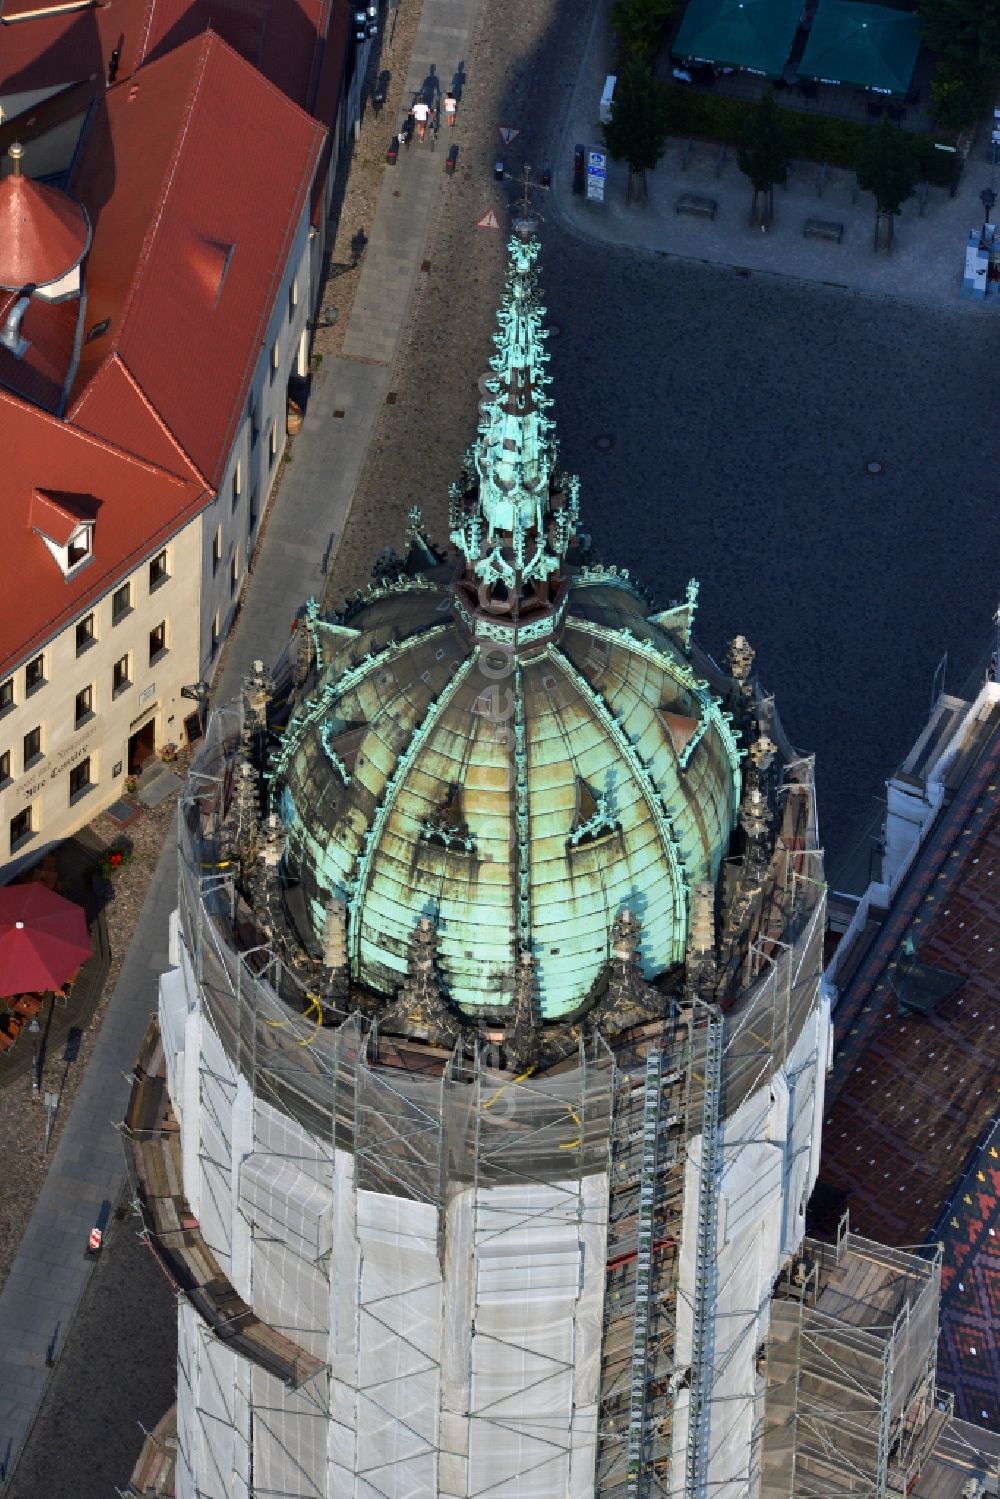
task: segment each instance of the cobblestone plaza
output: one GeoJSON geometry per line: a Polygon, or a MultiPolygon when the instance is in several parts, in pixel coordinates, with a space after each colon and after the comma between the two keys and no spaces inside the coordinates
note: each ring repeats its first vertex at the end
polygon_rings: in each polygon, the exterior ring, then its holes
{"type": "MultiPolygon", "coordinates": [[[[948,681],[956,690],[984,659],[997,592],[988,410],[997,334],[991,320],[957,301],[937,307],[605,245],[576,231],[602,210],[573,200],[569,210],[536,194],[543,215],[541,276],[556,333],[550,343],[562,449],[579,471],[596,549],[628,566],[663,601],[680,596],[690,575],[701,579],[700,631],[707,648],[719,653],[734,630],[743,630],[764,658],[790,734],[802,751],[816,753],[820,826],[832,878],[880,814],[876,800],[924,718],[939,660],[949,651],[948,681]]],[[[502,268],[504,234],[473,227],[491,204],[505,226],[523,162],[569,171],[569,163],[553,159],[587,31],[564,0],[511,0],[502,29],[485,19],[466,64],[459,137],[461,173],[439,194],[411,329],[392,381],[397,398],[383,410],[330,582],[329,603],[366,581],[373,552],[402,536],[407,506],[419,501],[435,534],[444,537],[447,488],[474,420],[502,268]],[[500,123],[522,129],[511,147],[499,143],[500,123]],[[522,62],[510,67],[510,36],[522,38],[522,62]],[[496,157],[505,157],[506,182],[493,184],[496,157]]],[[[437,69],[446,80],[454,64],[447,58],[437,69]]],[[[867,851],[857,865],[867,878],[867,851]]]]}

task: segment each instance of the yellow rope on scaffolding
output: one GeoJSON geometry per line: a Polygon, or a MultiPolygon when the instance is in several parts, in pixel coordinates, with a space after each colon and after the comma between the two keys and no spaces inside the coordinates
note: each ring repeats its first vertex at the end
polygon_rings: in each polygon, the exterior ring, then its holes
{"type": "MultiPolygon", "coordinates": [[[[489,1109],[507,1089],[524,1081],[532,1075],[535,1069],[532,1067],[516,1076],[509,1082],[502,1084],[483,1104],[483,1109],[489,1109]]],[[[577,1149],[582,1143],[582,1134],[574,1140],[559,1144],[558,1149],[563,1150],[577,1149]]],[[[571,1105],[567,1104],[566,1109],[573,1123],[578,1129],[582,1129],[581,1121],[578,1113],[571,1105]]]]}
{"type": "Polygon", "coordinates": [[[297,1040],[297,1046],[311,1046],[314,1042],[322,1028],[323,1012],[319,996],[306,990],[307,1007],[303,1012],[304,1018],[315,1017],[315,1025],[313,1033],[309,1036],[297,1040]]]}

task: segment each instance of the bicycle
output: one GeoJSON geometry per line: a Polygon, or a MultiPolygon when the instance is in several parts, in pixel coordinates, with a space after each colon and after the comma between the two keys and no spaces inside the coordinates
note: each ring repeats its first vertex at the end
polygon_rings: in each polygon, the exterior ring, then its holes
{"type": "Polygon", "coordinates": [[[439,112],[436,108],[431,110],[428,123],[430,131],[430,150],[434,152],[439,128],[439,112]]]}

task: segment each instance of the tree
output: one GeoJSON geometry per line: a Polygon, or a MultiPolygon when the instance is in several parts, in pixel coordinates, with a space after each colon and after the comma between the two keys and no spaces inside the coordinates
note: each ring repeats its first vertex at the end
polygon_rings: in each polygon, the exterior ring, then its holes
{"type": "Polygon", "coordinates": [[[637,201],[646,197],[646,172],[655,168],[665,149],[670,127],[669,114],[670,92],[666,85],[655,79],[648,63],[633,60],[627,64],[618,80],[611,108],[611,121],[602,126],[605,144],[612,159],[626,161],[629,169],[628,200],[637,201]]]}
{"type": "Polygon", "coordinates": [[[677,0],[614,0],[609,16],[611,24],[617,33],[623,55],[647,58],[655,53],[660,43],[666,22],[676,9],[677,0]]]}
{"type": "Polygon", "coordinates": [[[962,71],[984,69],[992,74],[1000,67],[1000,0],[920,0],[918,10],[924,25],[924,40],[938,58],[956,64],[962,71]]]}
{"type": "Polygon", "coordinates": [[[749,122],[744,141],[738,152],[737,162],[740,171],[749,178],[753,189],[751,212],[751,223],[766,228],[773,217],[773,187],[786,181],[790,157],[785,124],[775,102],[773,90],[767,89],[749,122]]]}
{"type": "Polygon", "coordinates": [[[887,248],[891,249],[893,241],[894,217],[900,213],[903,202],[913,194],[919,175],[919,162],[912,138],[883,115],[880,125],[868,132],[860,149],[856,167],[858,187],[873,193],[876,202],[875,249],[879,248],[881,228],[885,227],[887,248]]]}
{"type": "Polygon", "coordinates": [[[937,126],[946,130],[960,131],[973,126],[983,117],[993,97],[994,89],[994,69],[977,66],[965,66],[950,62],[940,62],[931,86],[933,118],[937,126]]]}

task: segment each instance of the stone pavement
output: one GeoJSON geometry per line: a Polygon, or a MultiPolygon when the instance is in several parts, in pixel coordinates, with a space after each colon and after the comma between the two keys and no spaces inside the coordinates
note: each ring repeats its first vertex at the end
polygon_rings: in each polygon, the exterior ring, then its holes
{"type": "Polygon", "coordinates": [[[59,1355],[92,1268],[85,1255],[88,1236],[106,1204],[115,1205],[126,1174],[120,1138],[112,1126],[123,1117],[129,1088],[127,1077],[156,999],[156,976],[167,964],[167,920],[175,903],[176,850],[172,840],[165,846],[91,1059],[20,1248],[0,1296],[0,1493],[4,1492],[32,1424],[48,1379],[47,1352],[59,1355]]]}
{"type": "MultiPolygon", "coordinates": [[[[394,361],[403,340],[448,143],[443,133],[434,152],[415,143],[385,175],[341,359],[327,360],[314,377],[308,410],[247,587],[233,643],[213,690],[214,702],[231,700],[255,657],[274,662],[288,638],[290,625],[306,596],[323,593],[325,574],[343,531],[375,419],[384,401],[394,361]]],[[[18,1255],[0,1297],[0,1496],[7,1490],[48,1381],[47,1351],[60,1352],[92,1269],[84,1254],[88,1234],[105,1202],[115,1203],[126,1177],[121,1142],[112,1125],[123,1117],[135,1055],[157,996],[157,976],[167,966],[167,926],[176,901],[176,848],[167,841],[89,1066],[18,1255]]],[[[425,0],[406,82],[408,95],[416,95],[433,75],[445,91],[465,53],[477,0],[425,0]]]]}
{"type": "MultiPolygon", "coordinates": [[[[824,175],[816,164],[794,163],[786,187],[774,190],[775,219],[766,233],[749,225],[751,186],[737,167],[733,149],[723,153],[717,143],[671,138],[656,170],[648,174],[649,199],[644,207],[626,203],[627,167],[609,160],[605,203],[598,206],[572,194],[573,147],[600,144],[599,104],[606,76],[614,70],[614,41],[602,5],[593,14],[586,53],[561,134],[552,198],[569,228],[596,239],[715,265],[721,270],[740,268],[929,303],[958,303],[968,234],[982,224],[981,189],[990,185],[990,167],[979,158],[970,158],[954,200],[944,188],[928,186],[922,214],[918,195],[908,200],[896,222],[894,251],[873,253],[874,198],[857,190],[853,172],[833,167],[824,175]],[[676,212],[676,201],[683,192],[711,198],[719,205],[715,219],[676,212]],[[803,236],[806,219],[834,221],[845,227],[842,243],[803,236]]],[[[962,304],[971,311],[990,312],[975,303],[962,304]]]]}

